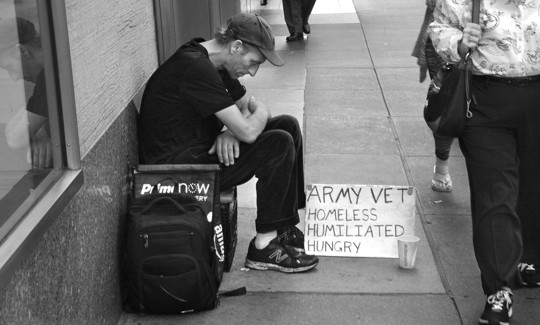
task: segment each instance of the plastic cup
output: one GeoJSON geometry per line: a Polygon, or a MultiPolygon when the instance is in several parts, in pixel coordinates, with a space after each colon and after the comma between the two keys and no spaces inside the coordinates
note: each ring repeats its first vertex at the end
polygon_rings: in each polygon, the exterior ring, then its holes
{"type": "Polygon", "coordinates": [[[398,245],[399,267],[406,269],[413,269],[415,266],[418,244],[420,239],[416,236],[409,235],[405,235],[398,238],[398,245]]]}

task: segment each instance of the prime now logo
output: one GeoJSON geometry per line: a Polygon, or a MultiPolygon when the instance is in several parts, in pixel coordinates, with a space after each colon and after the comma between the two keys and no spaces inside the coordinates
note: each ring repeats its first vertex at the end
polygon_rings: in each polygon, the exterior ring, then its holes
{"type": "Polygon", "coordinates": [[[206,195],[209,190],[210,184],[204,183],[191,183],[189,184],[185,183],[181,183],[174,185],[163,185],[159,183],[157,185],[145,184],[142,185],[140,194],[142,195],[154,193],[155,190],[160,194],[197,194],[201,195],[202,194],[206,195]]]}

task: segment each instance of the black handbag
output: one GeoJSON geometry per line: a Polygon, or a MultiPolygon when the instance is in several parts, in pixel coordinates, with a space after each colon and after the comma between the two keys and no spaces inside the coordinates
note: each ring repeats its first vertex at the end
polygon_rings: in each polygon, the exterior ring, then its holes
{"type": "MultiPolygon", "coordinates": [[[[429,94],[424,109],[424,117],[429,127],[435,132],[442,135],[453,137],[460,137],[463,133],[468,119],[473,115],[469,108],[473,97],[471,92],[470,85],[472,74],[472,61],[470,58],[470,51],[465,56],[458,64],[442,68],[445,75],[439,92],[434,94],[429,94]]],[[[479,18],[479,0],[473,0],[473,22],[478,24],[479,18]]]]}

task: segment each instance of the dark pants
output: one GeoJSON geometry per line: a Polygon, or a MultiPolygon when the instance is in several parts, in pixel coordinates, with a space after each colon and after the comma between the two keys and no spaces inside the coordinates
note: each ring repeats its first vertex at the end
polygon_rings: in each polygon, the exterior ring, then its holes
{"type": "Polygon", "coordinates": [[[304,191],[303,150],[303,143],[301,131],[298,122],[294,117],[285,115],[272,118],[254,143],[250,144],[242,143],[240,147],[240,156],[231,167],[223,167],[221,174],[221,185],[223,189],[242,184],[248,181],[254,176],[258,178],[256,186],[257,198],[257,211],[256,228],[257,232],[267,232],[294,225],[299,223],[298,209],[304,208],[306,199],[304,191]]]}
{"type": "Polygon", "coordinates": [[[472,83],[473,92],[478,104],[472,108],[473,117],[469,121],[464,134],[460,139],[460,147],[466,159],[470,185],[473,228],[473,242],[476,258],[481,271],[483,289],[486,294],[491,294],[501,289],[502,286],[516,287],[518,278],[517,265],[522,259],[523,248],[525,248],[524,261],[530,263],[539,263],[540,235],[540,200],[536,191],[540,183],[540,83],[525,87],[511,86],[500,83],[476,79],[472,83]]]}
{"type": "MultiPolygon", "coordinates": [[[[231,166],[221,166],[220,177],[220,186],[222,190],[246,183],[254,176],[258,178],[256,186],[257,196],[257,208],[256,231],[263,233],[295,225],[299,222],[298,209],[305,208],[306,198],[304,190],[303,151],[302,134],[297,120],[293,117],[286,115],[280,115],[269,120],[264,130],[253,144],[240,143],[240,155],[231,166]]],[[[179,155],[161,163],[217,163],[217,155],[209,156],[206,148],[194,158],[191,153],[179,155]]]]}
{"type": "Polygon", "coordinates": [[[308,23],[309,17],[314,6],[316,0],[282,0],[285,21],[290,34],[296,33],[301,33],[303,30],[303,25],[308,23]]]}
{"type": "MultiPolygon", "coordinates": [[[[425,53],[428,70],[431,79],[435,78],[440,67],[445,63],[436,52],[433,46],[431,39],[428,37],[425,48],[425,53]]],[[[435,147],[435,153],[436,157],[444,161],[448,160],[451,148],[454,138],[442,135],[436,132],[433,132],[435,147]]]]}
{"type": "Polygon", "coordinates": [[[448,160],[451,148],[454,139],[455,138],[442,135],[436,132],[433,132],[435,147],[435,153],[436,157],[444,161],[448,160]]]}

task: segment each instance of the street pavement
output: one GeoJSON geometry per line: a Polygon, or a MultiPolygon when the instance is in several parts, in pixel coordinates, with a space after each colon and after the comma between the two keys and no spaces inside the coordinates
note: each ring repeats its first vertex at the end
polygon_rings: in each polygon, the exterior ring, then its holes
{"type": "MultiPolygon", "coordinates": [[[[267,104],[274,115],[287,114],[297,117],[301,123],[305,138],[305,160],[306,184],[350,184],[414,186],[417,193],[416,235],[421,237],[416,266],[413,270],[400,269],[396,258],[338,257],[320,257],[320,263],[314,271],[298,274],[285,274],[273,271],[246,271],[243,264],[249,242],[254,235],[254,221],[256,214],[255,179],[239,187],[238,244],[232,269],[225,274],[220,290],[224,291],[245,286],[248,293],[243,296],[222,298],[219,307],[212,311],[176,316],[163,316],[124,314],[118,323],[124,325],[185,324],[476,324],[486,302],[481,287],[479,270],[473,253],[468,184],[464,160],[456,140],[452,149],[450,161],[454,190],[450,193],[433,192],[430,186],[435,158],[432,136],[422,117],[423,104],[428,84],[419,82],[419,69],[411,53],[425,12],[425,2],[421,0],[317,0],[310,21],[312,33],[302,42],[285,43],[288,32],[284,22],[281,0],[268,0],[268,6],[261,6],[257,0],[252,0],[241,7],[243,11],[259,12],[271,25],[276,36],[276,46],[286,63],[285,67],[275,67],[267,63],[262,65],[255,78],[245,77],[242,81],[253,96],[267,104]]],[[[540,289],[519,289],[514,292],[515,303],[512,324],[540,324],[540,289]]]]}

